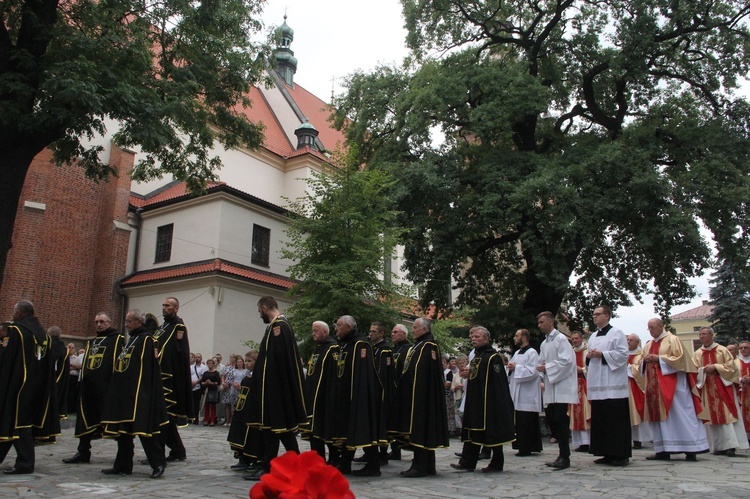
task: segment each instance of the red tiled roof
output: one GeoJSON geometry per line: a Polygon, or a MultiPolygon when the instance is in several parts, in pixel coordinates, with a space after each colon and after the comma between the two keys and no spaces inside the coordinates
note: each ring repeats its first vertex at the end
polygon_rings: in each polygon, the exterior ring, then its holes
{"type": "Polygon", "coordinates": [[[126,278],[122,283],[123,286],[130,286],[201,275],[214,273],[234,275],[251,281],[266,284],[283,289],[289,289],[296,283],[291,279],[260,271],[223,261],[219,258],[212,261],[196,263],[178,267],[156,269],[139,272],[126,278]]]}
{"type": "Polygon", "coordinates": [[[712,315],[714,309],[714,305],[703,301],[703,304],[699,306],[677,314],[672,315],[671,318],[673,320],[687,320],[706,319],[712,315]]]}
{"type": "Polygon", "coordinates": [[[235,110],[244,115],[252,122],[256,123],[260,123],[264,125],[264,142],[263,146],[273,152],[282,156],[288,156],[294,149],[271,107],[261,92],[257,87],[251,87],[248,97],[251,99],[251,108],[246,108],[238,105],[235,110]]]}
{"type": "Polygon", "coordinates": [[[343,133],[333,128],[332,123],[328,120],[334,109],[322,100],[311,93],[303,87],[295,83],[294,88],[285,84],[287,90],[303,114],[316,129],[319,133],[318,137],[326,149],[332,151],[344,144],[345,138],[343,133]]]}
{"type": "MultiPolygon", "coordinates": [[[[178,182],[173,185],[169,184],[166,189],[148,197],[143,197],[131,194],[130,199],[130,204],[135,207],[138,208],[190,195],[186,186],[186,182],[178,182]]],[[[227,184],[224,182],[206,182],[206,189],[227,184]]]]}

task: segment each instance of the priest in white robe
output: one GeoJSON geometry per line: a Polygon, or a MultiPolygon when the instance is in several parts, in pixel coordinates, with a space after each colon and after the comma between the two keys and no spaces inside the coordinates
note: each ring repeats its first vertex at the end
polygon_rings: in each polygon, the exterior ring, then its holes
{"type": "Polygon", "coordinates": [[[516,456],[522,457],[529,456],[535,452],[542,452],[541,428],[539,414],[541,410],[541,378],[536,368],[539,364],[539,354],[529,345],[530,339],[530,332],[525,329],[520,329],[515,333],[514,342],[517,348],[508,365],[510,390],[515,410],[516,441],[512,445],[517,451],[516,456]]]}
{"type": "Polygon", "coordinates": [[[703,426],[696,414],[696,408],[688,375],[697,372],[697,368],[689,355],[684,352],[680,340],[669,331],[665,331],[663,321],[657,317],[648,321],[648,329],[653,339],[646,343],[641,356],[640,369],[646,380],[644,412],[644,420],[649,422],[653,436],[654,454],[645,458],[649,460],[669,460],[672,454],[685,453],[687,461],[696,461],[698,453],[708,452],[708,444],[703,426]]]}

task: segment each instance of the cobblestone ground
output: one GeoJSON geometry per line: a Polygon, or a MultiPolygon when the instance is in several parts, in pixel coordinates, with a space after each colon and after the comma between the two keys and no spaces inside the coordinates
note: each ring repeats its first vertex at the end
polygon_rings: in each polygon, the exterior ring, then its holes
{"type": "MultiPolygon", "coordinates": [[[[405,498],[585,497],[668,497],[679,496],[750,497],[750,455],[744,450],[734,458],[704,454],[694,463],[685,462],[680,456],[669,462],[645,461],[652,449],[635,450],[631,464],[623,469],[592,464],[592,455],[574,453],[570,470],[553,472],[543,464],[556,456],[556,445],[547,445],[543,454],[523,458],[515,457],[512,450],[506,449],[505,471],[500,474],[466,473],[453,471],[448,464],[459,460],[453,454],[461,449],[460,441],[453,439],[450,448],[437,451],[438,476],[416,479],[401,479],[399,472],[409,467],[410,453],[404,452],[405,460],[384,466],[380,478],[350,478],[351,488],[358,498],[398,499],[405,498]]],[[[162,479],[149,479],[150,467],[136,464],[132,477],[105,477],[99,470],[111,466],[116,450],[115,441],[94,441],[91,464],[65,465],[61,460],[74,454],[77,443],[71,428],[65,428],[57,444],[37,447],[36,473],[32,475],[0,475],[0,497],[35,497],[72,498],[114,496],[121,498],[162,498],[247,497],[252,482],[242,480],[242,474],[230,470],[229,466],[235,463],[226,443],[226,427],[191,426],[180,431],[190,456],[187,461],[171,464],[162,479]]],[[[12,449],[2,468],[12,465],[16,455],[12,449]]],[[[145,457],[136,439],[136,462],[145,457]]],[[[307,442],[301,442],[301,450],[308,450],[307,442]]]]}

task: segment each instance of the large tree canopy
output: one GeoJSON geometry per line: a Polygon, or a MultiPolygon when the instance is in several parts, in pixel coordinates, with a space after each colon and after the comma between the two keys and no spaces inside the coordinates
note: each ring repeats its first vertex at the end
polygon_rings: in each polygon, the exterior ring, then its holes
{"type": "Polygon", "coordinates": [[[169,173],[199,188],[221,163],[210,151],[216,140],[228,148],[240,146],[257,147],[262,141],[262,130],[242,116],[240,107],[247,104],[246,91],[264,75],[266,44],[251,39],[263,26],[257,19],[264,0],[4,0],[0,5],[0,210],[0,276],[4,267],[19,197],[31,159],[46,147],[51,149],[58,164],[77,162],[92,178],[103,179],[113,172],[100,160],[101,146],[91,146],[86,140],[104,133],[108,119],[119,124],[113,140],[122,147],[138,147],[143,154],[132,175],[137,179],[147,179],[169,173]]]}
{"type": "Polygon", "coordinates": [[[687,279],[701,274],[710,261],[710,243],[701,235],[701,224],[707,227],[719,249],[747,255],[748,203],[750,196],[750,105],[732,93],[750,68],[748,18],[750,7],[746,1],[615,0],[589,1],[559,0],[403,0],[411,57],[402,68],[384,67],[350,76],[347,93],[339,100],[337,120],[370,168],[391,170],[398,181],[393,192],[405,229],[406,263],[411,279],[424,286],[423,303],[451,306],[446,289],[452,278],[461,291],[460,302],[480,308],[478,319],[496,328],[528,323],[535,312],[570,307],[573,318],[588,323],[595,304],[606,302],[615,307],[653,292],[662,315],[694,294],[687,279]]]}

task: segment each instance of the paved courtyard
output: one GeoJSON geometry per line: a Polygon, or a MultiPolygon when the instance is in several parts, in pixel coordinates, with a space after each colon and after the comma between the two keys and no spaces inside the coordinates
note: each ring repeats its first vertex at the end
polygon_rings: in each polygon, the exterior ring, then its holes
{"type": "MultiPolygon", "coordinates": [[[[403,453],[407,461],[395,462],[382,468],[383,476],[375,479],[350,477],[351,488],[358,498],[394,499],[409,498],[574,497],[668,497],[679,496],[750,497],[750,457],[745,450],[734,458],[700,455],[697,463],[688,463],[681,458],[668,462],[645,461],[645,457],[653,452],[649,448],[635,451],[632,463],[624,469],[594,465],[592,456],[576,453],[572,456],[572,466],[568,470],[553,472],[543,464],[556,456],[556,445],[548,445],[541,455],[523,458],[514,457],[512,450],[506,449],[505,472],[495,475],[455,472],[448,465],[458,460],[453,454],[461,449],[460,441],[452,439],[451,448],[438,451],[438,476],[420,479],[403,479],[397,473],[409,467],[410,452],[403,453]]],[[[114,496],[121,498],[214,498],[247,497],[252,482],[244,481],[240,473],[230,471],[229,466],[235,463],[226,443],[226,428],[191,426],[180,431],[190,456],[188,460],[170,465],[162,479],[149,479],[150,467],[136,464],[132,477],[107,477],[100,473],[101,469],[111,466],[116,450],[115,441],[94,441],[91,465],[64,465],[60,459],[74,455],[77,442],[70,427],[65,429],[57,444],[37,447],[37,465],[35,475],[0,475],[0,497],[34,497],[75,498],[114,496]]],[[[2,468],[12,465],[16,453],[12,449],[2,468]]],[[[146,457],[136,440],[136,461],[146,457]]],[[[308,450],[307,442],[301,442],[301,450],[308,450]]]]}

